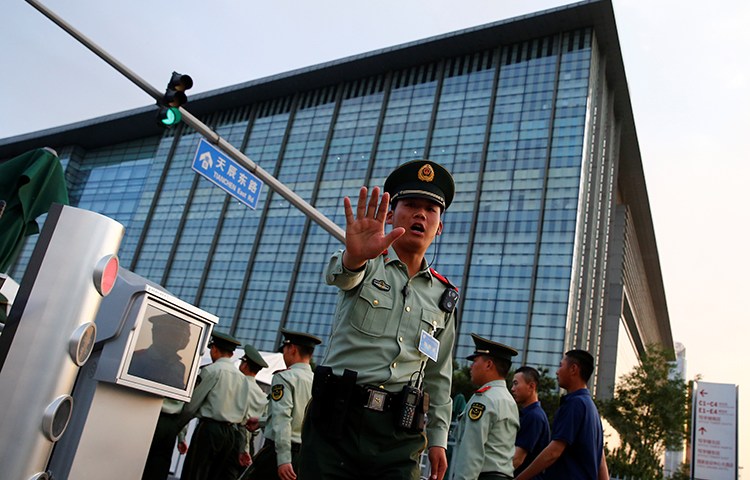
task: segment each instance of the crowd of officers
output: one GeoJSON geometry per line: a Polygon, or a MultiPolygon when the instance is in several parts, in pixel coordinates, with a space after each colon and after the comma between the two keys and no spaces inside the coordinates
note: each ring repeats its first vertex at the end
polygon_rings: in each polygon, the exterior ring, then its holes
{"type": "MultiPolygon", "coordinates": [[[[142,478],[166,479],[176,436],[181,454],[187,452],[181,479],[269,479],[296,480],[351,479],[420,479],[420,455],[427,448],[430,480],[442,480],[448,471],[447,443],[452,411],[451,387],[458,289],[426,263],[426,251],[443,230],[442,215],[452,202],[455,190],[453,178],[443,166],[428,160],[417,160],[398,166],[387,178],[382,196],[379,188],[361,188],[355,210],[349,197],[343,199],[346,222],[345,248],[332,256],[325,271],[325,281],[340,290],[332,331],[321,363],[313,373],[310,363],[318,338],[305,333],[281,330],[284,339],[280,349],[287,368],[275,373],[267,397],[255,381],[255,375],[267,364],[254,347],[245,344],[239,371],[230,360],[240,342],[228,335],[214,332],[210,346],[212,363],[201,370],[191,401],[183,405],[165,401],[142,478]],[[196,416],[199,420],[188,447],[184,441],[184,425],[196,416]],[[253,436],[262,430],[265,442],[258,452],[252,451],[253,436]]],[[[540,374],[531,367],[519,367],[512,378],[512,394],[506,383],[516,349],[472,333],[476,351],[470,356],[472,383],[479,387],[460,413],[451,467],[452,479],[608,479],[601,421],[586,384],[595,368],[592,355],[582,350],[571,350],[563,356],[557,374],[559,386],[567,391],[550,427],[536,397],[540,374]]]]}

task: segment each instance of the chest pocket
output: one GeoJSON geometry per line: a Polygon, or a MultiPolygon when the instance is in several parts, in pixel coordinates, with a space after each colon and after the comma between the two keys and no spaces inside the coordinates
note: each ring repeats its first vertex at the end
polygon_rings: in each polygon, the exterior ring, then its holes
{"type": "Polygon", "coordinates": [[[393,309],[393,299],[390,291],[386,292],[368,284],[364,284],[361,289],[352,313],[349,318],[350,324],[357,330],[367,335],[378,337],[384,334],[393,309]]]}
{"type": "Polygon", "coordinates": [[[434,311],[423,308],[421,316],[420,328],[418,329],[416,339],[416,345],[419,345],[421,337],[421,331],[425,331],[436,337],[445,329],[445,313],[440,311],[434,311]]]}

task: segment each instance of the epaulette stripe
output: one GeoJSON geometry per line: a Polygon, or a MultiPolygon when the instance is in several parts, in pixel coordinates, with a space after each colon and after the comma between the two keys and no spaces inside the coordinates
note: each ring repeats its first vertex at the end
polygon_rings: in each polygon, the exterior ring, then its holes
{"type": "Polygon", "coordinates": [[[489,385],[486,386],[481,388],[475,391],[477,392],[474,393],[483,393],[491,389],[491,386],[489,385]]]}
{"type": "Polygon", "coordinates": [[[430,268],[430,272],[434,275],[433,276],[443,283],[447,285],[457,291],[460,290],[455,286],[445,277],[432,268],[430,268]]]}

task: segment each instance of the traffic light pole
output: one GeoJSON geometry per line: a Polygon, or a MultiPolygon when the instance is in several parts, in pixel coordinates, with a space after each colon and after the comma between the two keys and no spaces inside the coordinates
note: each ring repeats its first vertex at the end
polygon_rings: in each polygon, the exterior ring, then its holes
{"type": "MultiPolygon", "coordinates": [[[[343,244],[345,240],[345,231],[289,188],[246,156],[231,144],[195,117],[183,107],[179,107],[184,122],[264,182],[268,187],[288,201],[343,244]]],[[[135,84],[158,102],[162,99],[163,93],[151,85],[104,50],[41,3],[35,0],[25,0],[32,6],[135,84]]]]}

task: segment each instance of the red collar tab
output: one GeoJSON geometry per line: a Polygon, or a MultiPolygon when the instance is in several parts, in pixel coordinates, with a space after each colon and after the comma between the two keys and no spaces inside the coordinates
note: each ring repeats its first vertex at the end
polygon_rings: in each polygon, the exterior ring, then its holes
{"type": "Polygon", "coordinates": [[[430,268],[430,271],[434,277],[438,279],[440,282],[457,291],[460,290],[455,286],[445,277],[432,268],[430,268]]]}
{"type": "Polygon", "coordinates": [[[388,254],[388,249],[384,250],[381,254],[383,256],[387,256],[388,254]]]}
{"type": "Polygon", "coordinates": [[[480,393],[480,394],[485,392],[492,388],[491,385],[487,385],[477,390],[476,391],[475,393],[480,393]]]}

